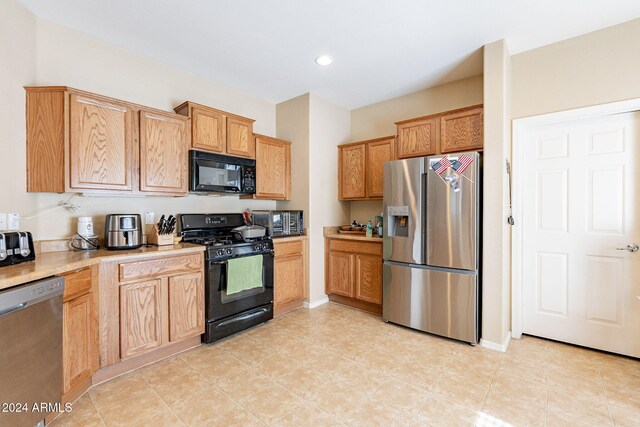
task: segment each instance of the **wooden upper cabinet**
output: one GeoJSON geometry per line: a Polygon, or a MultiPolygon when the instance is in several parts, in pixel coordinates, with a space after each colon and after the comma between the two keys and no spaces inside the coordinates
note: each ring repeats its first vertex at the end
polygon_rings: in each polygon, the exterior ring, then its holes
{"type": "Polygon", "coordinates": [[[213,152],[222,153],[226,152],[226,129],[225,120],[226,116],[221,112],[215,110],[191,107],[192,131],[192,139],[191,144],[193,148],[200,149],[213,152]]]}
{"type": "Polygon", "coordinates": [[[161,311],[162,298],[161,293],[161,279],[157,279],[144,282],[120,285],[120,355],[122,359],[137,355],[158,347],[162,346],[161,311]]]}
{"type": "Polygon", "coordinates": [[[367,143],[366,174],[367,198],[383,198],[384,170],[384,162],[395,160],[395,138],[391,137],[383,139],[371,141],[367,143]]]}
{"type": "Polygon", "coordinates": [[[339,146],[339,199],[360,199],[366,197],[366,143],[351,144],[339,146]]]}
{"type": "Polygon", "coordinates": [[[168,289],[169,297],[169,341],[173,342],[204,333],[204,289],[203,276],[201,272],[197,272],[169,277],[168,289]]]}
{"type": "Polygon", "coordinates": [[[133,111],[126,103],[118,103],[81,95],[71,94],[69,103],[70,107],[69,155],[70,173],[70,179],[69,186],[71,190],[89,190],[93,189],[110,190],[132,190],[132,135],[133,111]]]}
{"type": "Polygon", "coordinates": [[[253,134],[253,120],[239,117],[232,117],[228,116],[226,122],[226,130],[227,134],[226,151],[229,155],[251,158],[255,158],[255,140],[253,134]]]}
{"type": "Polygon", "coordinates": [[[174,114],[156,111],[140,110],[140,191],[146,192],[165,193],[176,195],[186,195],[188,191],[188,118],[174,114]]]}
{"type": "Polygon", "coordinates": [[[66,192],[65,155],[65,137],[66,123],[65,116],[66,94],[64,89],[45,91],[36,90],[36,88],[27,88],[26,103],[26,119],[27,127],[26,131],[27,151],[27,192],[66,192]]]}
{"type": "Polygon", "coordinates": [[[256,192],[253,198],[260,199],[283,200],[289,200],[291,191],[291,142],[260,135],[255,135],[256,159],[256,192]]]}
{"type": "Polygon", "coordinates": [[[176,113],[190,117],[192,121],[191,128],[191,147],[200,150],[242,157],[255,158],[255,140],[253,134],[253,126],[254,120],[192,102],[188,100],[174,109],[176,113]]]}
{"type": "Polygon", "coordinates": [[[425,118],[416,120],[397,122],[397,153],[399,159],[406,158],[432,155],[436,153],[436,143],[438,136],[438,121],[434,118],[425,118]]]}
{"type": "Polygon", "coordinates": [[[338,146],[339,152],[339,198],[343,200],[356,199],[381,199],[383,195],[384,173],[384,162],[395,160],[395,136],[389,136],[380,138],[352,143],[338,146]]]}
{"type": "Polygon", "coordinates": [[[397,155],[400,159],[407,158],[483,149],[483,105],[473,106],[439,113],[428,116],[397,122],[397,155]]]}
{"type": "Polygon", "coordinates": [[[445,114],[440,117],[440,129],[441,135],[440,152],[445,153],[475,150],[483,148],[483,107],[476,107],[474,108],[457,111],[445,114]]]}
{"type": "Polygon", "coordinates": [[[188,149],[191,137],[188,118],[178,115],[63,86],[49,87],[26,87],[27,149],[27,192],[71,192],[94,193],[106,192],[151,193],[165,195],[186,195],[188,190],[188,149]]]}

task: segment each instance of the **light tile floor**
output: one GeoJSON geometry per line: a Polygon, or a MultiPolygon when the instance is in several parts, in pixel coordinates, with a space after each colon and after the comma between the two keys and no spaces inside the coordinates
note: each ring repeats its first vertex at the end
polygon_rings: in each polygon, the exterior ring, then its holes
{"type": "Polygon", "coordinates": [[[213,345],[205,345],[116,378],[93,388],[74,403],[73,410],[54,421],[53,426],[262,426],[332,426],[336,425],[387,426],[505,426],[509,425],[586,426],[640,426],[640,361],[530,337],[512,341],[507,353],[500,353],[433,336],[383,322],[380,317],[332,304],[313,309],[300,309],[213,345]]]}

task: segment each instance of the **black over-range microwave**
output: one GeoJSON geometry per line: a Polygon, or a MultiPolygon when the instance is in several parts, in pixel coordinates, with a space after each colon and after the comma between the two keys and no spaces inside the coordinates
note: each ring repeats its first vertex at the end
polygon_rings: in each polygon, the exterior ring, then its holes
{"type": "Polygon", "coordinates": [[[191,150],[190,153],[190,191],[201,193],[222,193],[245,194],[255,194],[256,176],[256,164],[255,160],[221,155],[191,150]]]}

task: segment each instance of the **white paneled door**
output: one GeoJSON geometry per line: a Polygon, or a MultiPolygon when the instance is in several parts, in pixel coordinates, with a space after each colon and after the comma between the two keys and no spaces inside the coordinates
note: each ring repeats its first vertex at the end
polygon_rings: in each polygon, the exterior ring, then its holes
{"type": "Polygon", "coordinates": [[[640,113],[625,113],[581,121],[569,122],[528,129],[524,135],[520,165],[522,188],[522,227],[523,333],[632,356],[640,358],[640,252],[635,245],[640,243],[640,113]]]}

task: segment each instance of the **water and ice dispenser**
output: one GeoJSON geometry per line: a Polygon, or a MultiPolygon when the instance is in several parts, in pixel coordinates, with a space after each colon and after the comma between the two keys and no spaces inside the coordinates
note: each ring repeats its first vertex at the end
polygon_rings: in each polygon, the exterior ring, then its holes
{"type": "Polygon", "coordinates": [[[403,237],[408,237],[409,227],[409,206],[388,206],[387,212],[388,218],[388,225],[389,229],[387,233],[388,236],[403,237]]]}

